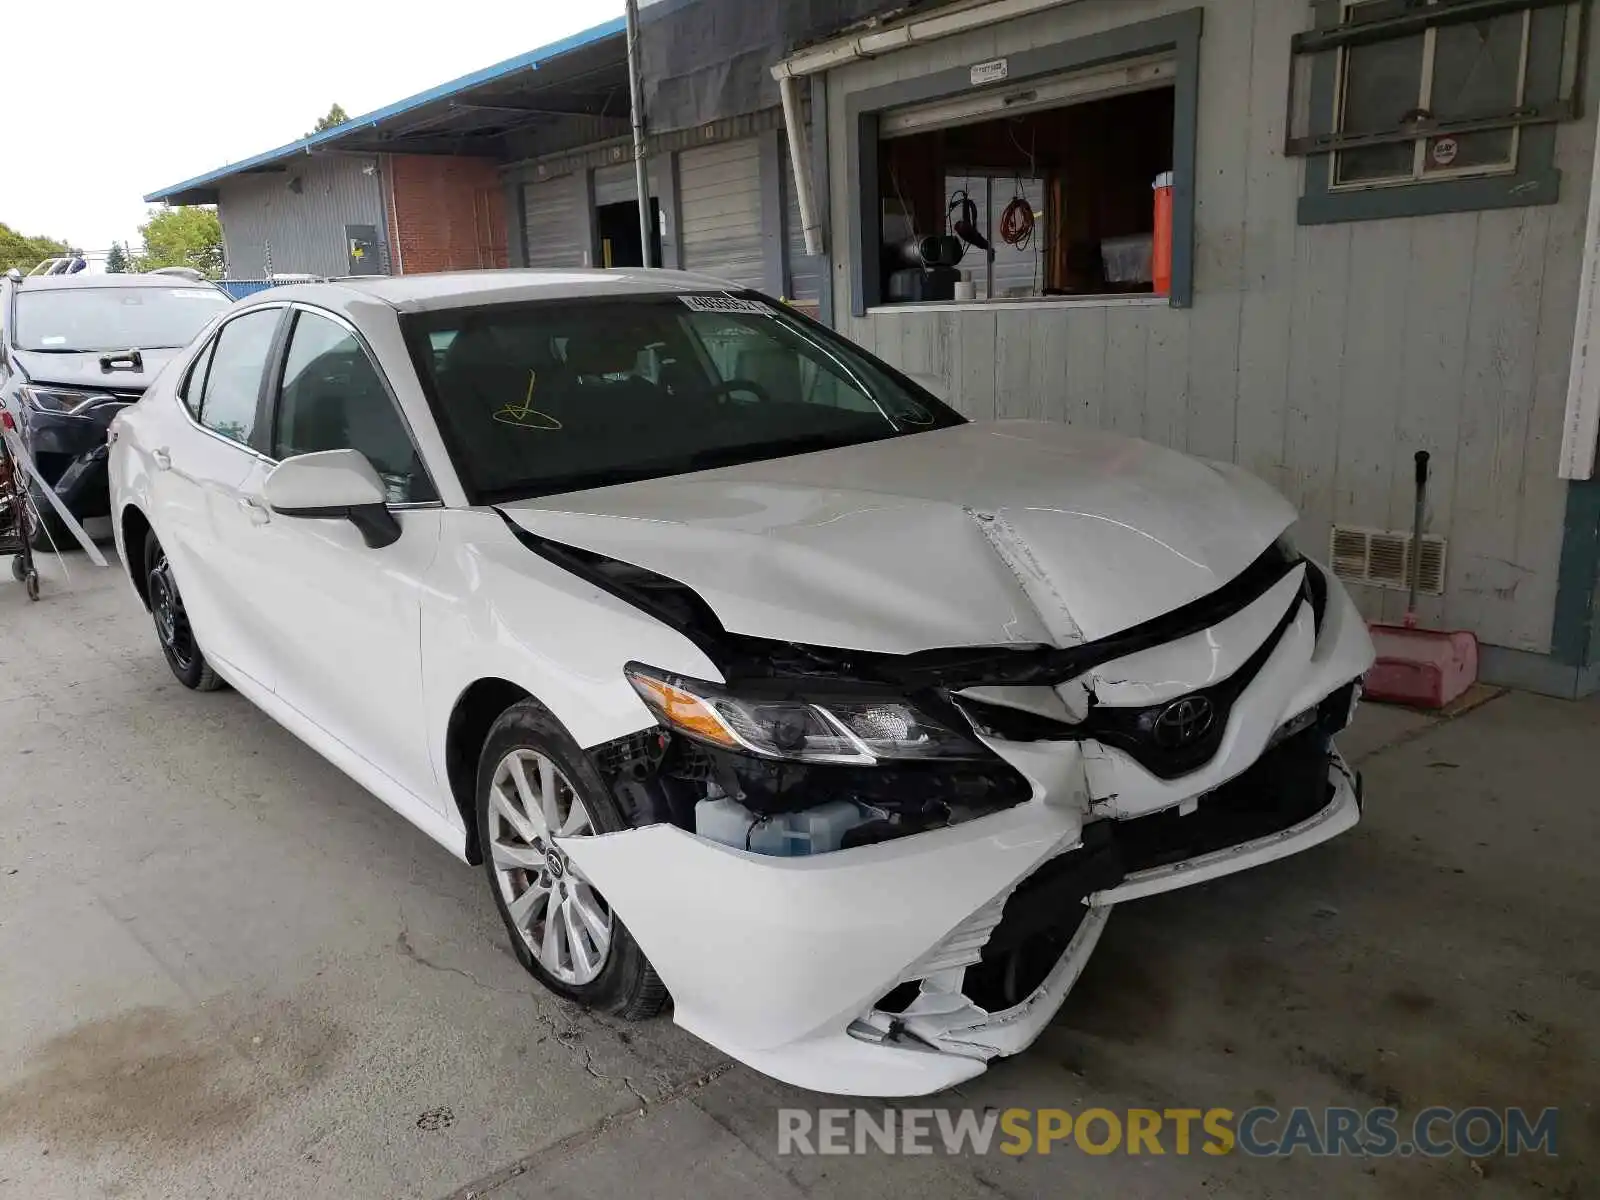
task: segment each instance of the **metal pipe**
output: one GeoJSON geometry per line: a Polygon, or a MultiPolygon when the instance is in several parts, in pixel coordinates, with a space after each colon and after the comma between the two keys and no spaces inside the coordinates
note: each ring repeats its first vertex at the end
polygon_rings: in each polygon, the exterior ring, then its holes
{"type": "Polygon", "coordinates": [[[797,77],[784,75],[779,80],[783,117],[786,129],[789,154],[804,239],[805,253],[809,256],[819,256],[823,254],[822,234],[812,187],[809,152],[805,128],[801,118],[797,77]]]}
{"type": "Polygon", "coordinates": [[[656,266],[652,252],[654,237],[646,157],[642,78],[639,50],[639,25],[638,0],[626,0],[626,28],[632,134],[642,258],[645,267],[656,266]]]}

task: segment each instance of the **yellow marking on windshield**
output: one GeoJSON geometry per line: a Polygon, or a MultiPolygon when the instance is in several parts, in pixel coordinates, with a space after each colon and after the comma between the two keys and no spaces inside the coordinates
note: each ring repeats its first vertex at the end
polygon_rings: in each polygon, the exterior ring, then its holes
{"type": "Polygon", "coordinates": [[[530,371],[528,388],[523,402],[517,405],[509,404],[496,411],[492,418],[498,422],[529,429],[554,431],[563,429],[562,423],[554,417],[533,408],[532,404],[537,378],[537,371],[530,371]]]}

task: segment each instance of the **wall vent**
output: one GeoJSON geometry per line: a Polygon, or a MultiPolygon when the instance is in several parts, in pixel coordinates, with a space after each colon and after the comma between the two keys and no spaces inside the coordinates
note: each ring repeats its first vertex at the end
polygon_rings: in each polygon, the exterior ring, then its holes
{"type": "MultiPolygon", "coordinates": [[[[1403,591],[1410,589],[1412,534],[1405,532],[1336,525],[1331,534],[1329,556],[1335,575],[1343,581],[1403,591]]],[[[1419,593],[1426,595],[1443,595],[1447,542],[1441,537],[1424,534],[1421,545],[1419,593]]]]}

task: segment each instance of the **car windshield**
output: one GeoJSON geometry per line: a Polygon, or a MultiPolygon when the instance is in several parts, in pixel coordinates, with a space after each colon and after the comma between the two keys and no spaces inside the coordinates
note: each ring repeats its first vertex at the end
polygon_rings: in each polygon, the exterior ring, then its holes
{"type": "Polygon", "coordinates": [[[553,301],[430,312],[406,318],[408,342],[451,441],[463,478],[483,502],[554,494],[902,436],[961,423],[962,418],[911,382],[843,339],[771,302],[752,296],[696,293],[553,301]]]}
{"type": "Polygon", "coordinates": [[[103,352],[136,348],[149,349],[185,346],[214,316],[232,302],[225,294],[212,287],[125,287],[108,286],[20,290],[15,299],[14,345],[20,350],[43,352],[103,352]]]}

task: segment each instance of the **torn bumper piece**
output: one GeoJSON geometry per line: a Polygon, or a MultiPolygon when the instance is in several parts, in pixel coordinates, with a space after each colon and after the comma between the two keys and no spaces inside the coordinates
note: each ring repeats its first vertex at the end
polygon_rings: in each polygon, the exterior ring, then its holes
{"type": "Polygon", "coordinates": [[[672,994],[676,1023],[731,1055],[774,1077],[806,1087],[847,1094],[908,1095],[940,1090],[982,1071],[983,1061],[870,1044],[845,1032],[912,969],[937,971],[978,955],[965,947],[961,930],[1045,861],[1081,842],[1080,812],[1044,803],[1027,803],[976,820],[898,840],[806,857],[770,858],[719,845],[665,823],[593,837],[557,839],[579,869],[598,888],[640,944],[672,994]],[[962,943],[946,960],[941,946],[962,943]]]}
{"type": "Polygon", "coordinates": [[[1023,1051],[1043,1031],[1082,972],[1115,903],[1244,869],[1306,849],[1352,826],[1358,818],[1358,782],[1324,738],[1314,747],[1304,735],[1274,752],[1195,813],[1082,823],[1076,810],[1036,801],[960,825],[890,842],[804,858],[765,858],[706,841],[673,826],[662,825],[560,842],[637,938],[673,995],[676,1023],[757,1070],[798,1086],[840,1094],[886,1096],[935,1093],[984,1072],[990,1059],[1023,1051]],[[1305,763],[1315,749],[1315,786],[1283,793],[1290,758],[1305,763]],[[1208,850],[1208,841],[1245,837],[1208,850]]]}
{"type": "MultiPolygon", "coordinates": [[[[1285,825],[1248,840],[1180,861],[1147,865],[1152,847],[1171,835],[1132,828],[1151,821],[1099,822],[1086,829],[1084,843],[1048,861],[1013,891],[977,962],[963,977],[925,977],[917,994],[898,1014],[875,1009],[846,1030],[850,1036],[911,1053],[961,1057],[985,1067],[990,1059],[1019,1053],[1037,1039],[1053,1018],[1086,965],[1115,903],[1182,887],[1249,868],[1303,851],[1353,826],[1359,820],[1360,782],[1334,753],[1325,763],[1324,804],[1298,820],[1296,797],[1276,809],[1285,825]],[[1065,946],[1040,980],[1034,948],[1065,946]],[[1027,993],[1019,999],[1006,993],[1020,975],[1027,993]],[[1120,876],[1120,882],[1098,887],[1096,882],[1120,876]],[[1000,979],[1000,1007],[992,1008],[1000,979]]],[[[1235,814],[1220,808],[1211,828],[1230,825],[1235,814]]],[[[1264,797],[1254,798],[1263,822],[1270,824],[1264,797]]],[[[945,1070],[960,1069],[946,1061],[945,1070]]]]}

